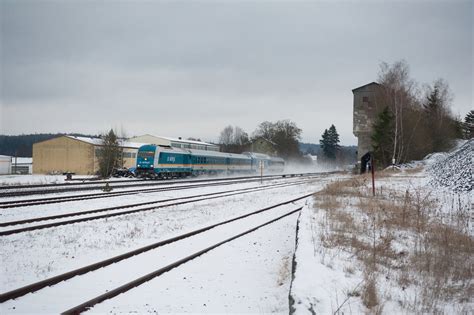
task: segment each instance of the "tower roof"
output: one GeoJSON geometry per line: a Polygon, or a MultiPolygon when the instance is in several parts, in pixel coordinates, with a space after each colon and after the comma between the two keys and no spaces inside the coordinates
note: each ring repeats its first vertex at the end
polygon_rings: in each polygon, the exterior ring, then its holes
{"type": "Polygon", "coordinates": [[[371,82],[371,83],[366,84],[362,86],[360,86],[352,90],[352,92],[355,92],[356,91],[372,85],[379,86],[381,85],[375,82],[371,82]]]}

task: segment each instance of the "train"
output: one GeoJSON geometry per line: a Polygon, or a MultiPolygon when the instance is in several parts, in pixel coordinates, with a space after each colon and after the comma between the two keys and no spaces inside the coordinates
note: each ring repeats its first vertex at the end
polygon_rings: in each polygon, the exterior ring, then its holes
{"type": "Polygon", "coordinates": [[[245,152],[241,154],[237,154],[221,152],[179,148],[150,144],[141,146],[138,150],[135,173],[137,177],[162,179],[195,176],[203,174],[222,174],[257,173],[262,167],[267,173],[284,172],[285,162],[282,158],[276,157],[271,157],[265,154],[250,152],[245,152]]]}

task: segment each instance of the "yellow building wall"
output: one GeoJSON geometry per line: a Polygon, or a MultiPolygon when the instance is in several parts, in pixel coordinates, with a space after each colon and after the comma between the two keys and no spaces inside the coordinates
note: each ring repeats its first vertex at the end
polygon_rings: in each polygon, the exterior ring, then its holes
{"type": "Polygon", "coordinates": [[[56,138],[33,144],[33,174],[44,174],[70,172],[82,175],[87,175],[94,174],[96,170],[94,159],[94,146],[91,144],[63,136],[56,138]]]}
{"type": "Polygon", "coordinates": [[[123,162],[123,167],[129,168],[134,167],[136,167],[136,159],[138,151],[138,149],[130,148],[124,148],[123,151],[125,153],[129,153],[126,158],[124,155],[123,162]]]}

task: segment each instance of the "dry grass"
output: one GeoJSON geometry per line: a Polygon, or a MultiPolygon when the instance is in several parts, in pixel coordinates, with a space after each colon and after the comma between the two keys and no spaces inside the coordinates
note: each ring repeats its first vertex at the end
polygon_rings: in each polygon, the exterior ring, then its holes
{"type": "Polygon", "coordinates": [[[376,282],[376,277],[372,274],[367,274],[367,272],[364,276],[364,285],[362,289],[362,292],[361,296],[363,304],[369,309],[371,310],[373,309],[380,304],[377,291],[376,282]]]}
{"type": "Polygon", "coordinates": [[[285,256],[282,261],[279,269],[277,283],[278,286],[281,286],[285,284],[290,276],[291,271],[290,270],[290,261],[291,261],[290,257],[286,256],[285,256]]]}
{"type": "Polygon", "coordinates": [[[421,172],[423,170],[423,166],[418,166],[410,169],[408,168],[404,170],[405,173],[410,174],[415,174],[421,172]]]}
{"type": "MultiPolygon", "coordinates": [[[[390,275],[402,291],[411,286],[418,293],[415,302],[400,302],[407,311],[432,313],[443,312],[442,301],[449,301],[454,304],[470,302],[474,293],[473,279],[474,253],[474,239],[469,235],[466,223],[471,214],[470,208],[459,205],[453,208],[448,220],[439,210],[437,203],[430,195],[419,190],[401,192],[385,189],[383,194],[372,198],[366,187],[368,177],[358,176],[352,179],[329,183],[322,192],[315,196],[317,207],[325,211],[319,237],[323,248],[336,248],[349,252],[359,260],[364,267],[364,281],[360,297],[364,305],[374,314],[382,311],[384,302],[377,292],[377,277],[390,275]],[[396,242],[398,250],[394,250],[396,242]]],[[[413,173],[420,170],[412,169],[413,173]]],[[[387,177],[389,172],[384,172],[387,177]]]]}
{"type": "Polygon", "coordinates": [[[342,180],[338,180],[330,183],[326,185],[326,187],[320,192],[316,194],[322,196],[326,195],[335,196],[359,196],[362,194],[358,189],[364,187],[368,180],[368,178],[364,176],[358,176],[353,178],[342,180]]]}

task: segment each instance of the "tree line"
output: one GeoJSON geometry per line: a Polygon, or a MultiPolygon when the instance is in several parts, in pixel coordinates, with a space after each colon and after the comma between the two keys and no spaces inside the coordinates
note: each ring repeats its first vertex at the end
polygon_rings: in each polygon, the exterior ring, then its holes
{"type": "Polygon", "coordinates": [[[274,122],[265,121],[259,124],[251,136],[241,128],[237,126],[227,126],[221,131],[218,143],[222,152],[239,153],[247,151],[253,151],[265,153],[272,153],[267,151],[263,152],[252,144],[263,138],[273,150],[273,154],[288,160],[296,161],[302,163],[314,163],[307,155],[309,154],[318,156],[318,160],[328,164],[336,163],[341,164],[351,164],[355,162],[355,147],[341,147],[339,144],[339,135],[334,125],[325,130],[320,145],[308,144],[303,145],[300,143],[302,130],[295,123],[290,120],[281,120],[274,122]],[[302,152],[301,147],[307,148],[302,152]]]}
{"type": "Polygon", "coordinates": [[[464,123],[460,118],[453,115],[450,109],[453,97],[448,84],[444,79],[438,79],[431,84],[426,84],[421,87],[415,80],[410,77],[408,64],[404,61],[398,61],[391,65],[385,63],[381,64],[378,78],[379,88],[376,97],[376,118],[373,126],[372,143],[374,156],[380,166],[403,163],[413,160],[420,160],[428,154],[434,152],[444,152],[453,147],[456,139],[467,138],[472,138],[472,123],[473,111],[467,114],[464,123]]]}
{"type": "Polygon", "coordinates": [[[60,136],[67,135],[89,137],[98,137],[94,136],[74,133],[75,134],[55,133],[43,133],[41,134],[13,135],[0,135],[0,154],[2,155],[22,157],[32,157],[32,148],[33,144],[39,142],[49,140],[60,136]]]}
{"type": "Polygon", "coordinates": [[[238,153],[255,150],[251,145],[260,139],[268,143],[268,147],[272,149],[276,155],[286,159],[302,159],[303,156],[299,149],[299,143],[302,131],[295,123],[289,120],[280,120],[276,122],[263,121],[250,136],[241,128],[237,126],[234,127],[230,125],[224,128],[220,134],[218,143],[222,152],[238,153]]]}

